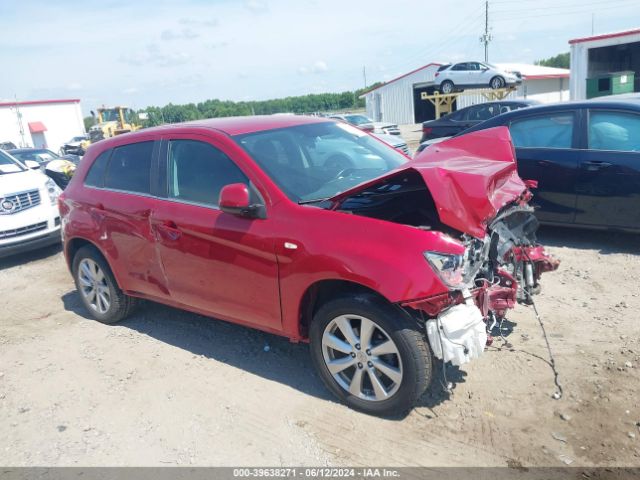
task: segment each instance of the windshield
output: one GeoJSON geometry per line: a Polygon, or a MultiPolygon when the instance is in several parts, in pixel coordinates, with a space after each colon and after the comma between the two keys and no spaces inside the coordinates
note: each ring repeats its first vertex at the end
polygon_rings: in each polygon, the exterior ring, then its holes
{"type": "Polygon", "coordinates": [[[37,150],[31,150],[19,152],[12,152],[11,155],[16,158],[22,162],[29,160],[32,160],[41,163],[48,162],[60,157],[50,150],[44,149],[39,149],[37,150]]]}
{"type": "Polygon", "coordinates": [[[17,161],[8,154],[0,150],[0,175],[3,174],[15,173],[24,171],[27,169],[21,163],[17,161]]]}
{"type": "Polygon", "coordinates": [[[86,140],[86,136],[75,136],[77,137],[73,137],[69,142],[69,143],[76,142],[80,142],[86,140]]]}
{"type": "Polygon", "coordinates": [[[102,120],[102,122],[117,121],[119,121],[119,114],[117,109],[108,109],[101,112],[102,120]]]}
{"type": "Polygon", "coordinates": [[[234,137],[236,141],[260,166],[293,202],[307,202],[329,198],[354,186],[379,176],[402,165],[408,159],[389,146],[348,124],[330,122],[305,125],[274,130],[264,131],[241,135],[234,137]]]}
{"type": "Polygon", "coordinates": [[[348,123],[355,125],[360,125],[369,123],[373,122],[370,119],[363,115],[345,115],[344,119],[346,119],[348,123]]]}

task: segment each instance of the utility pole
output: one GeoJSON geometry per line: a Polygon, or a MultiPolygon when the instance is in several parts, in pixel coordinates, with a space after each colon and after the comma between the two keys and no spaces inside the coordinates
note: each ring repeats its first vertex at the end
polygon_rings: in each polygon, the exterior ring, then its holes
{"type": "Polygon", "coordinates": [[[492,38],[489,32],[489,4],[488,0],[485,0],[485,29],[484,33],[480,38],[480,42],[484,44],[484,61],[488,63],[488,45],[492,38]]]}
{"type": "Polygon", "coordinates": [[[364,86],[365,90],[367,88],[366,71],[366,66],[363,66],[363,72],[364,86]]]}
{"type": "Polygon", "coordinates": [[[22,118],[23,118],[21,113],[19,107],[17,96],[15,96],[15,105],[11,108],[15,111],[18,128],[21,139],[20,146],[22,148],[26,147],[25,138],[24,128],[22,118]]]}

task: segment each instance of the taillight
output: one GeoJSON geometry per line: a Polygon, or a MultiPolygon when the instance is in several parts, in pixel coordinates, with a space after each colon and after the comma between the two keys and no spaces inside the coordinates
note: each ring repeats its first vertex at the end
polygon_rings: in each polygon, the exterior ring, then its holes
{"type": "Polygon", "coordinates": [[[424,134],[430,134],[432,132],[432,128],[430,127],[423,127],[423,129],[422,130],[424,134]]]}

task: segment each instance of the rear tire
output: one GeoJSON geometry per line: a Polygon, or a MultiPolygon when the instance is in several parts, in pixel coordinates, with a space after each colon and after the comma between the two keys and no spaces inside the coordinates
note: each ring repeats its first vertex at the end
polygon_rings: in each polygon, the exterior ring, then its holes
{"type": "Polygon", "coordinates": [[[313,363],[325,385],[337,398],[350,407],[369,414],[378,415],[399,415],[407,412],[430,385],[432,378],[432,355],[425,336],[419,331],[417,323],[404,311],[371,294],[359,294],[352,297],[342,297],[331,300],[320,307],[314,316],[310,329],[310,346],[313,363]]]}
{"type": "Polygon", "coordinates": [[[450,94],[454,92],[455,87],[453,82],[449,80],[446,80],[442,82],[440,86],[440,90],[442,94],[450,94]]]}
{"type": "Polygon", "coordinates": [[[84,306],[93,318],[105,324],[117,323],[127,317],[132,311],[137,303],[135,299],[124,294],[118,285],[108,264],[100,252],[93,246],[84,246],[75,254],[72,265],[72,271],[77,290],[84,306]]]}

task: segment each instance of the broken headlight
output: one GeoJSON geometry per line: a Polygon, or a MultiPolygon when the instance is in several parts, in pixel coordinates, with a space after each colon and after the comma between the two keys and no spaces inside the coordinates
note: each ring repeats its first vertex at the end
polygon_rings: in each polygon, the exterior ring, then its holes
{"type": "Polygon", "coordinates": [[[448,254],[437,252],[432,252],[428,251],[423,254],[433,269],[443,282],[444,284],[453,289],[461,288],[465,285],[464,270],[464,255],[448,254]]]}

